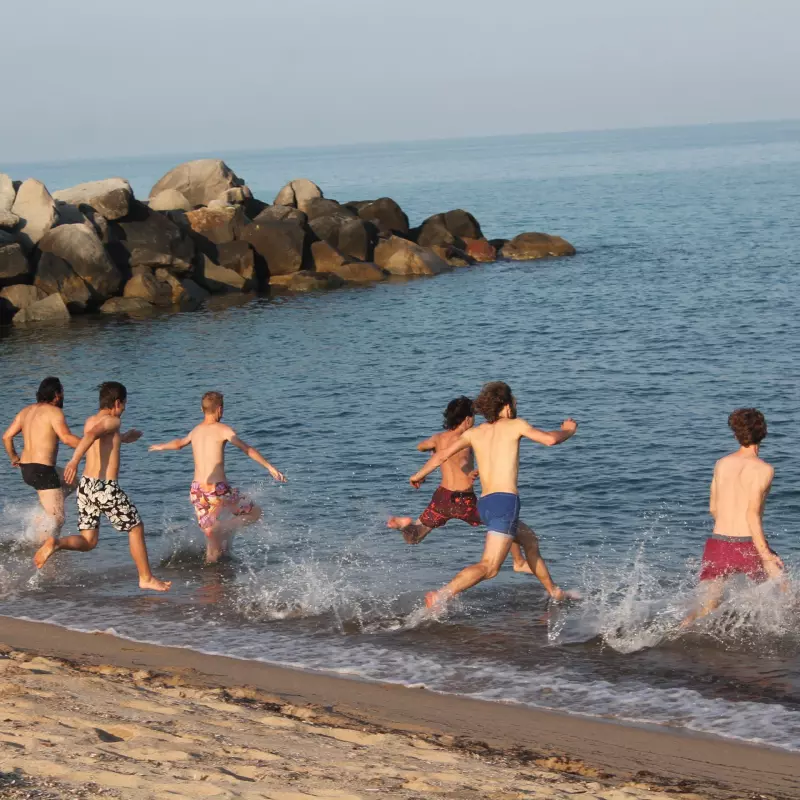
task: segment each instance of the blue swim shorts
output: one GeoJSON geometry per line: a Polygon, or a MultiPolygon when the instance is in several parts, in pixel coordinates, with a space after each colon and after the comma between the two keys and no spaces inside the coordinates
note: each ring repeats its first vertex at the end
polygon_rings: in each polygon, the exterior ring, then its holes
{"type": "Polygon", "coordinates": [[[481,497],[478,502],[478,510],[482,521],[487,528],[489,532],[504,535],[512,538],[516,536],[520,510],[520,501],[518,495],[510,493],[497,492],[481,497]]]}

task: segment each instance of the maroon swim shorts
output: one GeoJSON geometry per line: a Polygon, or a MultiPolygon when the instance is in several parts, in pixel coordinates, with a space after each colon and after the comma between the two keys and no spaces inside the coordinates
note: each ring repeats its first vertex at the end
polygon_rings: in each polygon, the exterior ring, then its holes
{"type": "Polygon", "coordinates": [[[728,537],[715,534],[708,538],[703,553],[700,577],[701,581],[725,578],[735,574],[743,574],[756,581],[765,581],[767,577],[760,557],[751,538],[747,537],[728,537]]]}
{"type": "Polygon", "coordinates": [[[477,497],[473,491],[452,491],[440,486],[434,493],[430,503],[420,516],[420,523],[429,528],[437,528],[442,526],[452,519],[461,520],[472,526],[479,526],[481,521],[477,506],[477,497]]]}

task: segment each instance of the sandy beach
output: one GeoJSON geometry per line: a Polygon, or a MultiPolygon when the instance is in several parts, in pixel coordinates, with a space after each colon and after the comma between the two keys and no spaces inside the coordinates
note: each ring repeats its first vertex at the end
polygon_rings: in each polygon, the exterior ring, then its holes
{"type": "Polygon", "coordinates": [[[140,644],[105,634],[83,634],[55,626],[1,617],[0,628],[0,797],[104,797],[333,798],[398,797],[489,798],[580,797],[619,800],[670,798],[800,797],[800,755],[703,736],[687,735],[450,696],[385,684],[373,684],[178,649],[140,644]]]}

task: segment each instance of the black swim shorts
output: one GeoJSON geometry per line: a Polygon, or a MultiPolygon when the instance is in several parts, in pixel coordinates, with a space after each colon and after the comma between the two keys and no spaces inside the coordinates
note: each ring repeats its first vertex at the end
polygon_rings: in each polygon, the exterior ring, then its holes
{"type": "Polygon", "coordinates": [[[33,488],[37,491],[57,489],[63,488],[59,475],[54,466],[35,463],[20,463],[19,465],[24,482],[33,488]]]}

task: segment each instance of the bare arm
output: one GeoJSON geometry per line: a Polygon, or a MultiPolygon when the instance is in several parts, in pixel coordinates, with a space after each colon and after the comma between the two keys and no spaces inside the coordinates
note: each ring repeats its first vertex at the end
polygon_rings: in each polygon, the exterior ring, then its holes
{"type": "Polygon", "coordinates": [[[450,446],[450,447],[431,456],[427,463],[416,473],[410,478],[410,482],[415,488],[419,488],[429,474],[439,467],[447,460],[457,453],[471,446],[471,443],[467,433],[466,433],[450,446]]]}
{"type": "Polygon", "coordinates": [[[716,522],[717,510],[717,499],[716,476],[716,468],[715,466],[714,474],[712,478],[710,493],[709,510],[712,517],[716,522]]]}
{"type": "Polygon", "coordinates": [[[280,482],[286,482],[286,477],[280,472],[263,457],[256,448],[251,446],[242,440],[234,433],[229,440],[234,445],[241,450],[253,460],[269,471],[273,478],[280,482]]]}
{"type": "Polygon", "coordinates": [[[774,474],[774,470],[770,468],[765,473],[752,483],[748,490],[748,505],[746,514],[754,546],[758,552],[765,569],[770,577],[780,573],[783,566],[782,561],[770,550],[763,530],[762,517],[764,507],[774,474]]]}
{"type": "Polygon", "coordinates": [[[436,445],[436,435],[434,435],[425,440],[424,440],[417,445],[417,450],[421,452],[425,452],[430,451],[435,449],[436,445]]]}
{"type": "Polygon", "coordinates": [[[69,484],[74,483],[77,473],[78,466],[90,447],[101,437],[118,431],[120,427],[120,422],[118,417],[106,416],[85,434],[76,448],[72,458],[65,467],[64,472],[64,481],[69,484]]]}
{"type": "Polygon", "coordinates": [[[191,433],[182,438],[175,439],[165,443],[152,445],[148,448],[150,452],[180,450],[191,444],[192,439],[192,435],[191,433]]]}
{"type": "Polygon", "coordinates": [[[67,446],[75,449],[80,443],[80,438],[71,432],[64,416],[63,412],[59,412],[56,416],[53,425],[53,429],[60,441],[67,446]]]}
{"type": "Polygon", "coordinates": [[[520,435],[522,437],[547,446],[553,446],[561,443],[572,437],[577,432],[577,424],[573,419],[569,418],[563,422],[559,430],[549,431],[545,431],[535,428],[524,420],[518,420],[521,424],[520,435]]]}
{"type": "Polygon", "coordinates": [[[15,449],[13,439],[22,432],[22,416],[21,411],[3,434],[3,444],[13,467],[18,467],[20,458],[15,449]]]}

